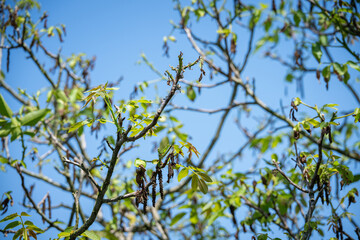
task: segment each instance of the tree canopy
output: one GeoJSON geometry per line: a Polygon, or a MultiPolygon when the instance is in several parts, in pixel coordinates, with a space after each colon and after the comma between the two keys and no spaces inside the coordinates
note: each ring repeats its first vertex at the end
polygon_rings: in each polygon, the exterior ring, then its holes
{"type": "Polygon", "coordinates": [[[66,26],[61,23],[51,25],[51,16],[34,0],[0,1],[0,119],[2,147],[0,154],[1,180],[1,233],[10,239],[229,239],[360,239],[358,194],[360,150],[359,131],[360,106],[359,83],[360,60],[358,39],[360,35],[359,0],[240,1],[212,0],[173,1],[173,13],[177,14],[171,22],[171,32],[164,34],[161,53],[169,66],[164,70],[145,53],[141,53],[142,69],[151,70],[151,78],[124,86],[130,79],[110,80],[98,79],[94,85],[91,75],[98,60],[83,53],[62,54],[62,46],[66,46],[66,26]],[[8,79],[12,71],[23,71],[12,59],[13,53],[30,62],[41,78],[33,83],[38,90],[31,92],[8,79]],[[19,181],[18,185],[10,180],[16,177],[19,181]]]}

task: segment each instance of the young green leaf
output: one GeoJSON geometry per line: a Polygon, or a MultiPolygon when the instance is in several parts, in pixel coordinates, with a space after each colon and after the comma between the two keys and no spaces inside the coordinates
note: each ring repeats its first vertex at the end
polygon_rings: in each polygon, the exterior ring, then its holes
{"type": "Polygon", "coordinates": [[[0,163],[4,164],[8,163],[8,159],[2,156],[0,156],[0,163]]]}
{"type": "Polygon", "coordinates": [[[173,226],[175,224],[185,216],[187,214],[184,212],[180,212],[182,213],[178,213],[175,217],[173,217],[171,221],[170,226],[173,226]]]}
{"type": "Polygon", "coordinates": [[[343,75],[348,71],[346,63],[345,65],[342,65],[336,62],[335,62],[331,65],[333,65],[334,71],[336,71],[338,74],[343,75]]]}
{"type": "Polygon", "coordinates": [[[81,234],[81,235],[91,239],[92,240],[101,240],[101,237],[98,235],[93,231],[86,230],[85,232],[81,234]]]}
{"type": "Polygon", "coordinates": [[[0,219],[0,223],[6,221],[11,220],[19,216],[17,213],[13,213],[15,214],[12,214],[6,217],[1,220],[0,219]]]}
{"type": "Polygon", "coordinates": [[[13,237],[13,240],[18,238],[24,231],[25,229],[24,228],[20,228],[20,229],[16,231],[13,237]]]}
{"type": "Polygon", "coordinates": [[[260,240],[267,240],[268,238],[268,234],[260,234],[257,239],[260,240]]]}
{"type": "Polygon", "coordinates": [[[12,229],[20,225],[22,223],[19,221],[15,221],[10,223],[2,230],[12,229]]]}
{"type": "Polygon", "coordinates": [[[27,229],[32,230],[38,233],[44,233],[44,230],[43,230],[36,226],[30,221],[27,221],[23,224],[27,226],[27,229]]]}
{"type": "Polygon", "coordinates": [[[168,148],[170,144],[169,138],[166,135],[165,138],[164,136],[160,142],[159,150],[159,154],[160,152],[161,154],[165,153],[165,152],[168,148]]]}
{"type": "Polygon", "coordinates": [[[146,165],[146,162],[145,161],[138,158],[134,161],[134,165],[137,167],[139,167],[141,164],[145,169],[146,165]]]}
{"type": "Polygon", "coordinates": [[[204,180],[203,179],[199,179],[199,188],[202,193],[205,194],[208,192],[208,187],[204,180]]]}
{"type": "Polygon", "coordinates": [[[201,172],[197,172],[197,173],[201,178],[207,182],[212,182],[212,179],[205,173],[201,172]]]}
{"type": "Polygon", "coordinates": [[[179,172],[178,177],[178,182],[180,182],[183,178],[187,176],[189,172],[188,168],[184,168],[179,172]]]}
{"type": "Polygon", "coordinates": [[[20,119],[21,124],[27,126],[33,126],[45,117],[50,111],[50,109],[41,109],[39,110],[33,111],[26,114],[22,117],[20,119]]]}
{"type": "Polygon", "coordinates": [[[199,179],[197,175],[195,174],[192,175],[192,180],[191,187],[193,191],[196,191],[198,187],[199,183],[198,184],[199,179]]]}
{"type": "Polygon", "coordinates": [[[90,119],[86,119],[86,120],[79,122],[70,127],[70,129],[68,131],[69,133],[74,131],[83,126],[87,124],[90,124],[94,121],[90,119]]]}
{"type": "Polygon", "coordinates": [[[196,94],[194,90],[191,86],[188,86],[187,91],[186,93],[188,98],[192,101],[194,101],[196,97],[196,94]]]}
{"type": "Polygon", "coordinates": [[[321,56],[322,58],[322,53],[321,46],[319,42],[315,43],[312,46],[312,51],[313,55],[320,64],[321,56]]]}
{"type": "Polygon", "coordinates": [[[70,236],[72,234],[69,232],[62,232],[58,234],[59,239],[70,236]]]}
{"type": "Polygon", "coordinates": [[[330,66],[331,65],[327,66],[322,70],[322,74],[324,78],[329,79],[330,77],[331,72],[330,71],[330,66]]]}
{"type": "Polygon", "coordinates": [[[0,95],[0,114],[3,116],[5,116],[9,118],[12,116],[12,111],[6,102],[1,93],[0,95]]]}
{"type": "Polygon", "coordinates": [[[360,71],[360,65],[359,64],[352,61],[348,61],[347,64],[348,65],[352,68],[358,71],[360,71]]]}
{"type": "Polygon", "coordinates": [[[25,212],[23,212],[22,211],[21,216],[25,216],[30,217],[32,215],[30,215],[25,212]]]}

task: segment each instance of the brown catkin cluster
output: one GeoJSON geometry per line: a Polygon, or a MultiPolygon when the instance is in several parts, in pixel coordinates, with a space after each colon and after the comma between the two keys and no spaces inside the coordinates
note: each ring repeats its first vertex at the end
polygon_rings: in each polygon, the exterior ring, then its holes
{"type": "Polygon", "coordinates": [[[164,196],[163,183],[162,170],[159,170],[158,175],[159,183],[160,193],[161,199],[164,199],[164,196]]]}
{"type": "Polygon", "coordinates": [[[143,212],[146,213],[146,209],[147,205],[148,196],[146,192],[144,192],[143,197],[143,212]]]}
{"type": "Polygon", "coordinates": [[[153,207],[155,207],[156,201],[156,184],[157,186],[156,180],[157,178],[158,168],[156,172],[155,170],[153,177],[152,178],[153,183],[152,188],[152,199],[153,207]]]}
{"type": "Polygon", "coordinates": [[[168,167],[168,177],[167,181],[169,184],[171,177],[172,179],[174,175],[174,171],[173,169],[176,165],[175,161],[173,160],[175,160],[174,155],[172,152],[170,155],[169,153],[170,162],[169,160],[168,167]]]}

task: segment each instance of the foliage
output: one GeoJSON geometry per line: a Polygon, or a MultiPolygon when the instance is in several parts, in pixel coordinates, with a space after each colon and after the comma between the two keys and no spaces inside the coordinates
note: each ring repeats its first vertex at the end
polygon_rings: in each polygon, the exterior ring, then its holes
{"type": "MultiPolygon", "coordinates": [[[[1,0],[1,51],[6,53],[6,72],[10,70],[10,52],[20,48],[34,63],[48,83],[48,87],[31,95],[21,88],[17,93],[7,82],[5,71],[1,69],[0,84],[4,91],[0,96],[0,134],[3,144],[3,150],[0,157],[2,168],[14,168],[21,179],[21,187],[25,194],[24,207],[39,215],[44,223],[43,230],[21,217],[30,217],[27,213],[7,215],[1,222],[19,219],[11,222],[1,230],[5,234],[13,234],[13,239],[34,239],[52,229],[58,230],[57,238],[130,239],[137,237],[167,239],[171,237],[189,239],[214,239],[247,237],[254,239],[306,239],[325,235],[334,239],[360,238],[359,228],[350,211],[358,196],[359,175],[353,166],[360,161],[358,133],[360,108],[337,110],[350,107],[328,102],[321,106],[306,103],[303,96],[296,97],[279,111],[273,106],[263,101],[256,91],[257,78],[251,82],[244,77],[249,63],[260,53],[286,69],[284,80],[289,83],[296,82],[300,92],[305,93],[303,82],[306,77],[324,83],[328,90],[336,80],[349,90],[357,107],[360,103],[355,80],[360,70],[360,62],[357,41],[360,34],[360,19],[358,1],[323,0],[271,1],[265,3],[192,0],[186,4],[182,1],[173,1],[180,18],[178,23],[173,22],[173,31],[163,39],[165,55],[170,56],[170,46],[176,43],[176,32],[184,33],[199,58],[185,65],[183,53],[178,54],[177,63],[163,74],[142,54],[143,62],[160,77],[160,84],[168,85],[168,95],[151,100],[144,97],[135,98],[153,86],[153,82],[143,82],[136,85],[131,99],[114,99],[118,83],[107,83],[91,87],[90,74],[96,58],[88,58],[82,53],[65,57],[60,53],[54,54],[44,44],[44,38],[58,38],[61,43],[67,30],[64,25],[48,26],[46,12],[36,20],[32,19],[32,9],[41,7],[35,0],[23,0],[9,3],[1,0]],[[205,114],[220,114],[217,125],[213,126],[214,134],[201,154],[190,141],[190,134],[182,130],[183,125],[176,111],[193,111],[205,114]],[[34,177],[72,195],[60,207],[71,210],[68,219],[53,220],[54,201],[49,191],[37,204],[32,193],[35,185],[29,187],[25,178],[34,177]],[[227,119],[235,113],[256,119],[249,128],[239,118],[232,127],[243,134],[245,140],[236,143],[239,150],[214,156],[215,146],[221,141],[235,141],[221,137],[227,119]],[[207,89],[221,89],[222,86],[229,90],[227,105],[213,110],[174,105],[175,94],[183,93],[194,106],[207,93],[207,89]],[[141,156],[126,164],[127,154],[149,139],[156,141],[157,157],[151,161],[141,156]],[[211,24],[216,26],[216,36],[213,40],[196,33],[196,25],[211,24]],[[91,156],[86,145],[86,138],[102,138],[98,155],[91,156]],[[43,166],[50,166],[65,178],[61,183],[42,172],[43,166]],[[186,80],[183,75],[199,65],[199,76],[193,81],[186,80]],[[14,156],[9,145],[18,143],[21,147],[20,159],[14,156]],[[9,108],[9,94],[22,105],[19,110],[9,108]],[[83,212],[83,197],[92,201],[92,212],[83,212]],[[53,65],[49,70],[41,63],[39,51],[53,65]],[[249,160],[254,164],[248,171],[240,165],[249,160]],[[332,56],[340,51],[347,56],[346,60],[332,56]],[[110,216],[102,216],[104,206],[110,209],[110,216]],[[32,158],[38,171],[29,170],[32,158]],[[163,173],[167,171],[167,184],[163,183],[163,173]],[[112,132],[106,136],[104,129],[107,125],[112,132]],[[93,229],[94,223],[100,224],[101,230],[93,229]],[[344,222],[350,222],[351,227],[344,228],[344,222]],[[177,173],[177,183],[170,182],[177,173]],[[274,227],[281,230],[273,233],[274,227]],[[261,36],[256,38],[255,31],[261,36]]],[[[5,213],[13,202],[11,192],[5,192],[0,209],[5,213]]]]}

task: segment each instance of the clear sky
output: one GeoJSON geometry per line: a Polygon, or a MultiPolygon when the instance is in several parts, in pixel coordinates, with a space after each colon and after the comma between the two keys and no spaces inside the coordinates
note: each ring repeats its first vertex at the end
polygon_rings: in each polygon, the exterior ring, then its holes
{"type": "MultiPolygon", "coordinates": [[[[118,94],[118,99],[127,99],[137,82],[154,80],[159,78],[143,63],[139,65],[140,56],[143,52],[161,73],[167,70],[169,65],[177,65],[177,54],[182,50],[186,63],[195,60],[198,56],[182,33],[178,32],[172,33],[177,39],[176,43],[170,43],[170,58],[165,57],[163,49],[163,37],[169,34],[172,29],[169,19],[178,22],[179,17],[177,12],[173,10],[174,4],[171,0],[143,0],[121,1],[110,0],[106,1],[85,0],[79,1],[66,0],[58,1],[45,1],[40,1],[42,7],[41,12],[33,12],[40,15],[45,9],[49,15],[48,25],[65,23],[67,35],[61,45],[64,56],[82,52],[88,55],[97,57],[95,69],[91,74],[93,86],[113,81],[123,77],[118,94]]],[[[263,58],[261,49],[253,58],[243,76],[256,79],[256,90],[261,99],[275,109],[280,109],[280,99],[285,106],[290,103],[292,98],[300,95],[296,90],[296,84],[284,83],[285,70],[278,65],[263,58]]],[[[331,81],[329,91],[325,89],[324,83],[319,84],[314,76],[308,76],[304,81],[305,94],[304,101],[311,105],[322,105],[329,102],[335,102],[339,104],[339,111],[347,112],[356,106],[348,90],[339,81],[331,81]]],[[[10,72],[6,74],[6,81],[14,88],[20,87],[32,93],[48,84],[34,68],[34,64],[24,58],[24,54],[20,49],[12,52],[11,59],[10,72]]],[[[177,111],[177,115],[184,123],[184,129],[189,132],[192,137],[191,141],[201,153],[207,146],[210,138],[214,133],[214,126],[220,115],[209,115],[177,111]]],[[[202,93],[195,104],[190,101],[183,95],[177,95],[174,104],[179,105],[213,109],[228,102],[229,94],[229,89],[225,87],[206,93],[202,93]]],[[[7,213],[18,212],[23,209],[18,206],[22,201],[23,193],[19,188],[19,178],[13,170],[9,169],[9,174],[0,173],[0,192],[13,190],[15,205],[7,213]]],[[[234,131],[234,125],[228,124],[222,134],[222,139],[218,144],[213,152],[213,157],[227,151],[236,151],[242,136],[239,131],[234,131]]],[[[194,27],[205,36],[214,36],[214,30],[210,22],[194,27]]],[[[53,52],[58,52],[60,44],[58,40],[54,38],[45,42],[53,52]]],[[[17,111],[20,106],[8,95],[4,94],[6,99],[13,111],[17,111]]],[[[41,184],[36,190],[40,199],[46,193],[48,186],[41,184]]],[[[149,99],[153,99],[156,95],[152,89],[146,93],[149,99]]],[[[239,42],[245,45],[248,36],[240,36],[239,42]]],[[[208,75],[201,81],[205,83],[212,83],[208,75]]],[[[128,158],[136,158],[140,153],[136,152],[128,158]]],[[[253,119],[243,120],[252,126],[253,119]]],[[[232,115],[227,121],[232,122],[236,116],[232,115]]],[[[96,144],[96,140],[89,139],[89,144],[96,144]]],[[[147,148],[149,152],[152,145],[148,142],[147,148]]],[[[191,80],[194,75],[184,75],[191,80]]],[[[160,93],[165,93],[164,88],[160,87],[160,93]]],[[[338,59],[344,59],[343,55],[337,55],[338,59]]],[[[244,167],[251,164],[242,162],[244,167]]],[[[6,68],[4,59],[2,69],[6,68]]],[[[254,35],[258,38],[262,33],[254,35]]],[[[359,84],[355,89],[360,90],[359,84]]],[[[242,51],[240,43],[239,51],[242,51]]],[[[286,51],[286,43],[283,50],[286,51]]],[[[0,89],[2,95],[4,90],[0,89]]]]}

